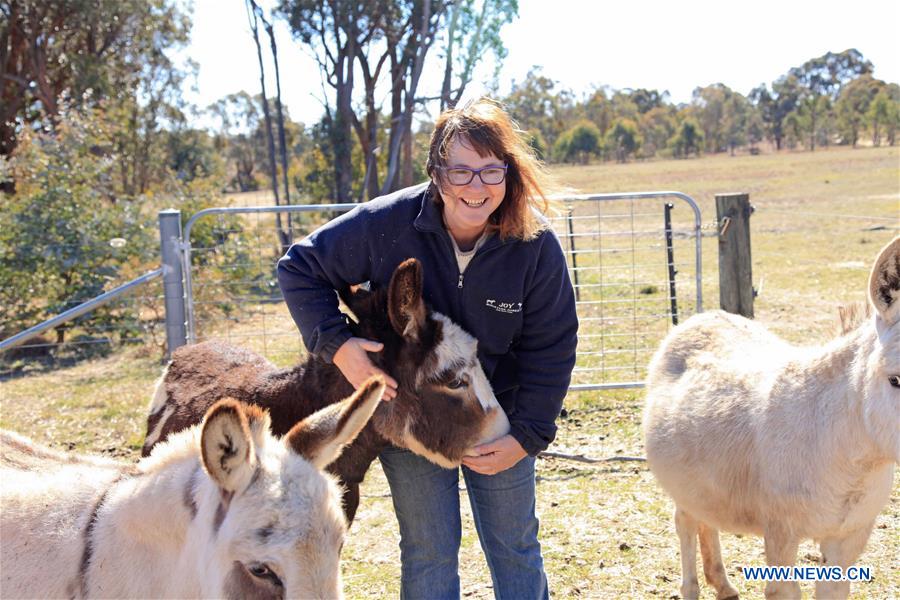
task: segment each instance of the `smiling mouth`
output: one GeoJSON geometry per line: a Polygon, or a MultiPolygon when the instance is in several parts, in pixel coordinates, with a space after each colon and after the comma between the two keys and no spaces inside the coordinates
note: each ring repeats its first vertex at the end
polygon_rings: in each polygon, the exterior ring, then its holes
{"type": "Polygon", "coordinates": [[[487,199],[485,198],[478,200],[468,200],[460,198],[460,200],[468,206],[472,208],[476,208],[480,207],[486,203],[487,199]]]}

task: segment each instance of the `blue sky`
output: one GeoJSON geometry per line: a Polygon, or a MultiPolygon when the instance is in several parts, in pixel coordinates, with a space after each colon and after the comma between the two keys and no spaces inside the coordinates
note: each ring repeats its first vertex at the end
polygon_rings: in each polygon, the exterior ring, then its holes
{"type": "MultiPolygon", "coordinates": [[[[669,91],[674,102],[688,102],[694,87],[720,82],[744,94],[760,83],[769,83],[792,67],[830,51],[838,52],[854,46],[875,64],[875,76],[890,82],[900,82],[900,3],[895,0],[855,0],[851,2],[796,0],[758,0],[754,2],[727,0],[642,0],[520,0],[519,18],[502,31],[509,52],[498,81],[501,93],[508,91],[514,80],[521,81],[533,65],[543,65],[543,73],[579,95],[603,84],[617,89],[643,87],[669,91]]],[[[204,106],[229,93],[246,90],[254,94],[260,90],[255,47],[250,34],[243,0],[195,0],[192,41],[185,54],[200,64],[195,90],[185,90],[186,98],[204,106]]],[[[299,43],[292,40],[285,23],[278,22],[279,61],[282,75],[282,97],[293,119],[312,124],[322,113],[322,86],[316,64],[299,43]]],[[[436,63],[427,68],[420,91],[437,91],[442,70],[436,63]]],[[[492,68],[487,64],[477,73],[468,95],[478,94],[485,89],[479,82],[489,78],[492,68]]],[[[267,91],[274,95],[274,82],[268,82],[267,91]]],[[[275,4],[262,0],[262,7],[275,4]]]]}

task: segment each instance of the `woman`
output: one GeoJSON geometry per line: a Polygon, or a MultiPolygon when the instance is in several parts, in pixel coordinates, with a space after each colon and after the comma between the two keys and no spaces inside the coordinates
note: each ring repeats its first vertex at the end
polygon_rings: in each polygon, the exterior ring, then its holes
{"type": "MultiPolygon", "coordinates": [[[[368,280],[375,287],[386,286],[396,265],[412,256],[423,262],[425,300],[435,309],[451,318],[479,340],[479,359],[511,424],[510,434],[475,449],[476,455],[465,457],[462,468],[477,530],[498,598],[547,598],[548,589],[542,561],[535,510],[534,456],[551,444],[575,359],[577,324],[574,296],[560,242],[537,211],[549,207],[541,187],[541,167],[505,112],[495,102],[483,99],[440,115],[432,135],[426,169],[431,181],[370,201],[333,220],[296,245],[278,262],[278,278],[284,297],[310,351],[335,364],[355,387],[378,371],[366,354],[381,351],[381,343],[352,337],[337,303],[335,290],[368,280]]],[[[461,532],[457,470],[443,469],[403,449],[390,449],[379,457],[391,488],[401,536],[402,598],[459,598],[458,554],[461,532]]],[[[388,376],[388,385],[396,389],[396,382],[388,376]]]]}

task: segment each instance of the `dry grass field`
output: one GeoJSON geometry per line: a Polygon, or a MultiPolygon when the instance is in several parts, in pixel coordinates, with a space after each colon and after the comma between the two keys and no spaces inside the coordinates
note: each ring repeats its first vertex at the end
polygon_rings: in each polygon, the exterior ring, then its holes
{"type": "MultiPolygon", "coordinates": [[[[582,193],[676,190],[689,194],[701,205],[704,225],[715,221],[714,194],[747,191],[756,210],[751,220],[756,318],[794,343],[818,345],[834,334],[838,304],[862,300],[870,265],[880,247],[900,232],[900,148],[842,149],[736,157],[718,156],[689,160],[553,168],[558,181],[582,193]]],[[[561,598],[677,598],[680,578],[677,540],[671,518],[673,505],[659,489],[643,463],[619,461],[577,462],[554,457],[538,460],[538,507],[546,566],[554,596],[561,598]]],[[[135,459],[142,440],[146,405],[160,366],[156,348],[129,348],[108,356],[63,368],[19,371],[0,380],[0,425],[56,446],[135,459]]],[[[398,533],[384,476],[376,463],[365,482],[361,507],[343,552],[343,575],[348,598],[397,597],[399,590],[398,533]]],[[[554,450],[601,459],[643,455],[640,427],[641,390],[570,394],[554,450]]],[[[900,482],[895,482],[894,491],[858,564],[872,567],[873,581],[854,585],[853,599],[900,597],[900,482]]],[[[738,568],[765,564],[761,539],[722,535],[723,555],[729,577],[744,597],[762,597],[762,583],[744,581],[738,568]]],[[[490,578],[466,507],[461,555],[462,590],[465,598],[492,598],[490,578]]],[[[703,288],[706,308],[718,305],[716,237],[703,237],[703,288]]],[[[281,324],[287,311],[275,302],[257,311],[258,318],[281,324]]],[[[803,543],[798,554],[799,564],[814,565],[821,557],[812,542],[803,543]]],[[[702,585],[702,598],[715,597],[709,586],[702,585]]],[[[811,597],[813,585],[803,584],[804,593],[811,597]]],[[[229,324],[238,334],[243,323],[229,324]]]]}

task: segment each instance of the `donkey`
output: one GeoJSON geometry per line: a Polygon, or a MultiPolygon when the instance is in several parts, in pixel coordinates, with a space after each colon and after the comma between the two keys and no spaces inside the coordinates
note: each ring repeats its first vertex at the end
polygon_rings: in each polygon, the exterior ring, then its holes
{"type": "MultiPolygon", "coordinates": [[[[359,322],[350,322],[353,335],[383,342],[384,350],[370,355],[374,363],[394,377],[399,384],[397,397],[380,405],[370,424],[330,468],[345,486],[344,507],[348,522],[352,522],[359,503],[359,486],[371,463],[388,444],[405,447],[443,467],[454,468],[472,447],[506,435],[510,426],[477,359],[477,341],[445,316],[430,310],[423,301],[421,263],[411,258],[397,266],[387,289],[371,292],[361,289],[342,291],[341,298],[359,322]]],[[[197,422],[214,399],[225,394],[265,407],[271,413],[274,434],[282,434],[307,415],[350,393],[352,388],[337,367],[312,356],[299,366],[281,370],[252,352],[219,342],[206,342],[177,349],[155,390],[150,409],[144,454],[171,433],[197,422]]]]}
{"type": "MultiPolygon", "coordinates": [[[[867,296],[875,313],[852,331],[822,347],[800,348],[788,344],[753,321],[718,311],[696,315],[671,332],[654,355],[649,367],[643,425],[648,463],[657,480],[675,502],[675,526],[681,544],[682,598],[697,598],[696,542],[699,538],[705,576],[720,599],[738,595],[727,579],[720,552],[718,529],[764,536],[767,564],[774,566],[793,566],[800,539],[818,540],[824,564],[847,570],[863,551],[876,517],[889,499],[895,466],[900,459],[900,240],[898,236],[880,252],[871,271],[867,296]]],[[[799,584],[791,581],[769,581],[764,588],[767,597],[800,597],[799,584]]],[[[849,595],[849,582],[818,581],[815,590],[818,598],[840,598],[849,595]]]]}
{"type": "Polygon", "coordinates": [[[34,444],[12,433],[0,432],[0,572],[0,598],[82,598],[93,597],[126,598],[176,597],[233,598],[332,598],[341,596],[338,560],[346,529],[337,482],[322,471],[365,426],[385,391],[383,378],[372,378],[351,397],[307,417],[279,440],[270,433],[270,418],[263,409],[225,397],[209,409],[202,424],[173,436],[134,466],[106,459],[60,453],[34,444]]]}

